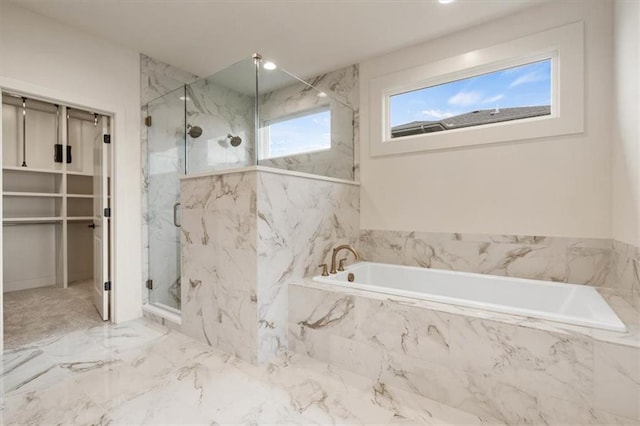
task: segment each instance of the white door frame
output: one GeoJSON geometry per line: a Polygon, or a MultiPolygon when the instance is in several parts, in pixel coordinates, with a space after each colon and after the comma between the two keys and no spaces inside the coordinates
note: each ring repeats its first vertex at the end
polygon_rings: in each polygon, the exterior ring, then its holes
{"type": "MultiPolygon", "coordinates": [[[[113,105],[96,103],[90,101],[74,99],[66,94],[54,89],[40,86],[8,78],[0,77],[0,94],[5,91],[23,95],[28,98],[56,104],[59,104],[84,110],[95,112],[110,118],[111,143],[109,147],[109,184],[109,192],[111,196],[111,209],[112,213],[110,221],[109,244],[109,275],[113,283],[109,297],[109,314],[110,322],[117,322],[116,303],[117,284],[113,282],[116,275],[115,238],[115,216],[118,198],[118,194],[115,190],[115,154],[117,141],[116,136],[116,123],[124,117],[124,110],[113,105]]],[[[3,309],[4,305],[3,294],[4,283],[2,275],[0,275],[0,355],[4,350],[4,337],[3,309]]],[[[3,269],[3,230],[0,226],[0,269],[3,269]]],[[[2,120],[0,119],[0,165],[3,164],[2,149],[2,120]]],[[[0,214],[3,210],[2,197],[0,197],[0,214]]],[[[2,188],[3,182],[2,173],[0,173],[0,188],[2,188]]],[[[0,101],[0,118],[2,111],[2,105],[0,101]]]]}

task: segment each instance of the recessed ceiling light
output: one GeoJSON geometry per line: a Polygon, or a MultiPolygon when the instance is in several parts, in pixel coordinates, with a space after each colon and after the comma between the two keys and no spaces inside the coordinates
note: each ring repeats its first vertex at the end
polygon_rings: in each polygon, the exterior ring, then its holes
{"type": "Polygon", "coordinates": [[[439,0],[439,3],[444,4],[452,3],[455,0],[439,0]]]}
{"type": "Polygon", "coordinates": [[[319,97],[327,97],[327,94],[324,92],[320,92],[316,95],[319,97]]]}
{"type": "Polygon", "coordinates": [[[268,61],[263,64],[263,68],[267,70],[275,70],[277,67],[275,63],[268,61]]]}
{"type": "Polygon", "coordinates": [[[182,95],[179,99],[183,101],[190,101],[190,99],[187,95],[187,97],[183,96],[182,95]]]}

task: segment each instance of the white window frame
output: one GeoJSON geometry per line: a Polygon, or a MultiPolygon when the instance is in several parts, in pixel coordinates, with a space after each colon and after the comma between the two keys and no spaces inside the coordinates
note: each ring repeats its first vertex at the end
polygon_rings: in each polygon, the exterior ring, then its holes
{"type": "Polygon", "coordinates": [[[270,156],[270,126],[274,124],[322,112],[329,112],[330,116],[330,134],[332,129],[331,120],[331,106],[327,104],[315,108],[307,109],[273,119],[264,120],[261,124],[260,129],[260,139],[259,160],[270,160],[275,159],[322,152],[331,150],[332,144],[331,137],[329,143],[329,147],[321,149],[277,156],[270,156]]]}
{"type": "Polygon", "coordinates": [[[372,80],[369,85],[370,103],[369,107],[371,157],[479,145],[580,133],[584,131],[584,68],[583,23],[580,22],[471,52],[386,75],[372,80]],[[390,96],[539,61],[552,59],[551,108],[550,115],[423,134],[391,138],[390,111],[390,96]]]}

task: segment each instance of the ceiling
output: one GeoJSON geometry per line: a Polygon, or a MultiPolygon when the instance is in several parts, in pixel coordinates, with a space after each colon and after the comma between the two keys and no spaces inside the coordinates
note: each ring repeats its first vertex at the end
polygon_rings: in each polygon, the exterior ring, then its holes
{"type": "Polygon", "coordinates": [[[119,44],[201,76],[209,75],[256,52],[301,77],[308,77],[367,59],[397,49],[441,36],[540,4],[546,0],[458,0],[450,4],[440,4],[434,0],[13,0],[23,7],[83,30],[109,39],[119,44]]]}

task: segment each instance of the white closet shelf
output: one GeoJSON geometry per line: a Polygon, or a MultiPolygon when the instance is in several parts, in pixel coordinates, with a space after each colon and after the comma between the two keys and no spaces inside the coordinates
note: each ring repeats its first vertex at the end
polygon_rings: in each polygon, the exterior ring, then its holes
{"type": "Polygon", "coordinates": [[[90,194],[67,194],[67,197],[70,198],[89,199],[93,199],[94,197],[94,195],[90,194]]]}
{"type": "Polygon", "coordinates": [[[3,192],[2,194],[3,196],[12,197],[35,197],[39,198],[43,197],[50,198],[62,198],[63,196],[62,194],[56,193],[47,193],[25,192],[3,192]]]}
{"type": "Polygon", "coordinates": [[[66,173],[67,175],[80,176],[89,177],[93,177],[93,174],[91,173],[83,172],[71,171],[67,170],[66,173]]]}
{"type": "Polygon", "coordinates": [[[43,222],[60,222],[64,219],[61,217],[24,217],[8,218],[3,218],[3,223],[20,223],[43,222]]]}
{"type": "Polygon", "coordinates": [[[92,216],[68,216],[67,219],[69,221],[83,221],[92,220],[95,218],[92,216]]]}
{"type": "Polygon", "coordinates": [[[24,172],[33,173],[56,174],[63,174],[63,170],[42,169],[26,167],[12,166],[3,166],[3,170],[6,171],[11,171],[24,172]]]}

